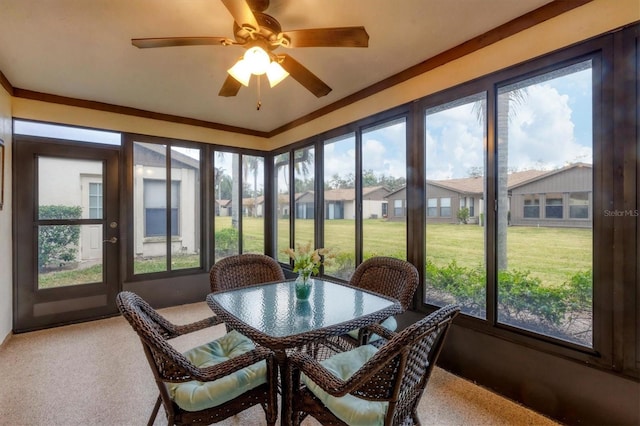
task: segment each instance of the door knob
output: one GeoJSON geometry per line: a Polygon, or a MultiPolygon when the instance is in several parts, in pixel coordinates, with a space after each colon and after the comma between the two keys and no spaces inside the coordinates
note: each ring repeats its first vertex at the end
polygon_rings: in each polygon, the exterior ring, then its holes
{"type": "Polygon", "coordinates": [[[118,239],[118,238],[114,236],[109,239],[105,240],[103,240],[103,242],[107,242],[113,244],[117,243],[118,239]]]}

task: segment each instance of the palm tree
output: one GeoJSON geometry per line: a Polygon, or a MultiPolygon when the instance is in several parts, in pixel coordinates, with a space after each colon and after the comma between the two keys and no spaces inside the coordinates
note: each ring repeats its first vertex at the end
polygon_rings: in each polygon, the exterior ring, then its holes
{"type": "Polygon", "coordinates": [[[264,158],[255,156],[244,156],[243,159],[244,166],[243,169],[243,173],[244,181],[246,181],[249,173],[253,174],[253,209],[254,217],[257,217],[257,198],[258,194],[257,181],[257,177],[260,164],[264,162],[264,158]]]}
{"type": "MultiPolygon", "coordinates": [[[[508,185],[508,174],[509,170],[508,157],[509,148],[508,135],[508,128],[509,120],[517,114],[517,107],[525,102],[527,93],[526,87],[523,87],[498,94],[497,100],[498,110],[496,127],[498,151],[497,154],[498,169],[497,180],[498,186],[496,195],[497,201],[497,262],[498,270],[506,270],[508,265],[507,256],[507,236],[509,212],[508,185]]],[[[476,111],[477,119],[482,123],[487,116],[486,101],[477,101],[472,108],[476,111]]]]}

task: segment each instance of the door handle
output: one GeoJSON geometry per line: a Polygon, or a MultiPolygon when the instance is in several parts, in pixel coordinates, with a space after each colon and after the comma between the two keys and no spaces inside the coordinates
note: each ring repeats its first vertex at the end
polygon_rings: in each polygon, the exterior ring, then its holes
{"type": "Polygon", "coordinates": [[[118,238],[114,236],[109,239],[105,240],[103,240],[103,242],[107,242],[112,244],[116,244],[118,240],[118,238]]]}

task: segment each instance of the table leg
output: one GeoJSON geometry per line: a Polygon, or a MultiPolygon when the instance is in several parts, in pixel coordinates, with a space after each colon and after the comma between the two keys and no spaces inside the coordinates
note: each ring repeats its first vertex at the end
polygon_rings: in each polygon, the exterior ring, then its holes
{"type": "Polygon", "coordinates": [[[287,361],[287,356],[286,351],[276,351],[276,358],[278,363],[280,375],[281,395],[281,403],[280,424],[283,426],[289,426],[292,424],[291,399],[291,384],[289,378],[289,365],[287,361]]]}

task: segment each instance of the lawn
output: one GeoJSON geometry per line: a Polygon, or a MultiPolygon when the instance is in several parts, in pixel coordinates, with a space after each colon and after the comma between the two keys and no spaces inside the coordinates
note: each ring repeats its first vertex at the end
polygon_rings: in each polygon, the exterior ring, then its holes
{"type": "MultiPolygon", "coordinates": [[[[539,277],[544,285],[559,285],[577,272],[592,269],[592,230],[572,228],[509,227],[507,240],[509,269],[530,270],[532,276],[539,277]]],[[[438,266],[444,266],[455,260],[460,266],[471,267],[484,264],[484,228],[476,225],[429,224],[426,229],[426,258],[438,266]]],[[[363,222],[363,243],[365,258],[382,255],[406,258],[406,223],[371,219],[363,222]]],[[[355,222],[351,220],[332,220],[325,223],[325,245],[335,253],[353,257],[355,243],[355,222]]],[[[243,220],[244,252],[263,252],[264,224],[262,218],[245,218],[243,220]]],[[[63,280],[67,285],[80,282],[94,282],[92,277],[74,277],[72,270],[39,275],[39,288],[57,286],[63,280]]],[[[297,241],[305,243],[313,239],[313,220],[297,220],[296,225],[297,241]]],[[[164,258],[136,263],[136,272],[164,270],[164,258]]],[[[278,250],[289,246],[288,220],[279,220],[278,225],[278,250]]],[[[174,269],[196,266],[193,258],[175,258],[174,269]]],[[[231,227],[231,217],[216,217],[216,230],[231,227]]],[[[288,257],[278,252],[279,261],[286,262],[288,257]]]]}
{"type": "MultiPolygon", "coordinates": [[[[515,227],[509,227],[507,239],[507,257],[509,269],[529,270],[533,276],[539,277],[545,285],[559,285],[578,271],[585,271],[592,268],[592,230],[575,228],[515,227]]],[[[426,230],[426,258],[441,267],[455,260],[460,266],[469,267],[485,264],[484,249],[485,244],[484,228],[476,225],[438,224],[428,224],[426,230]]],[[[365,220],[363,224],[363,243],[365,258],[378,255],[387,255],[402,258],[406,258],[406,227],[404,222],[389,222],[382,220],[365,220]]],[[[325,246],[330,248],[336,253],[353,253],[355,244],[355,225],[353,220],[332,220],[325,223],[325,246]]],[[[309,241],[313,234],[312,229],[313,221],[297,221],[296,228],[299,241],[309,241]]],[[[288,247],[288,233],[282,231],[278,239],[279,248],[288,247]]],[[[279,229],[286,231],[289,223],[285,220],[279,222],[279,229]]]]}

